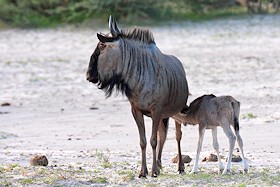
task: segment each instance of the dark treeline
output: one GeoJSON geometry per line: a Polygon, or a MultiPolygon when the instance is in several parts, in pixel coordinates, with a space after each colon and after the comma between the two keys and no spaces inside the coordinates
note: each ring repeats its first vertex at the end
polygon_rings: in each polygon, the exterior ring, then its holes
{"type": "Polygon", "coordinates": [[[138,22],[143,23],[151,21],[180,20],[190,19],[191,20],[213,18],[220,16],[244,14],[245,13],[264,13],[279,12],[279,5],[280,0],[0,0],[0,19],[1,21],[11,25],[25,27],[45,27],[62,23],[80,23],[86,20],[95,19],[107,19],[108,15],[111,14],[117,15],[118,19],[123,19],[127,22],[138,22]]]}

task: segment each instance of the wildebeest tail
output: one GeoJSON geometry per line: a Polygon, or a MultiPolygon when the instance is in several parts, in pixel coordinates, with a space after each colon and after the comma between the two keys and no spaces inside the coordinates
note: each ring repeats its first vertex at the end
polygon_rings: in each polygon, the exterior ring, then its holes
{"type": "Polygon", "coordinates": [[[237,102],[231,102],[233,108],[234,114],[234,129],[235,131],[239,131],[239,118],[240,106],[240,102],[236,101],[237,102]]]}

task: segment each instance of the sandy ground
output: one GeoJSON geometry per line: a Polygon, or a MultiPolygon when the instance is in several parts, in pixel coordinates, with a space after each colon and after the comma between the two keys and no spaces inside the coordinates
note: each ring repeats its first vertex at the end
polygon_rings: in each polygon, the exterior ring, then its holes
{"type": "MultiPolygon", "coordinates": [[[[125,161],[131,162],[135,171],[140,170],[140,151],[138,131],[130,111],[130,106],[126,98],[119,95],[106,99],[104,93],[95,86],[85,80],[85,73],[89,62],[89,58],[97,43],[96,32],[109,32],[105,29],[94,28],[71,28],[28,30],[13,29],[0,31],[0,104],[8,102],[10,106],[0,106],[0,165],[18,164],[28,168],[30,159],[33,154],[45,154],[49,160],[49,165],[60,165],[74,163],[90,163],[96,160],[96,152],[109,153],[111,162],[121,163],[125,161]]],[[[236,19],[229,19],[195,23],[175,23],[160,27],[151,28],[158,46],[164,53],[175,55],[181,60],[185,68],[191,94],[189,102],[202,95],[212,93],[216,95],[231,95],[241,102],[240,124],[245,153],[251,168],[268,167],[277,172],[279,177],[280,157],[280,143],[279,134],[280,112],[279,108],[280,100],[280,15],[259,16],[236,19]]],[[[183,128],[182,151],[194,158],[198,136],[197,127],[188,126],[183,128]]],[[[176,166],[169,161],[177,153],[174,128],[174,123],[171,119],[168,137],[163,154],[163,163],[167,168],[170,164],[176,172],[176,166]]],[[[205,137],[201,154],[201,158],[213,152],[211,132],[207,131],[205,137]]],[[[228,140],[219,128],[219,141],[221,154],[227,157],[228,140]]],[[[149,170],[151,170],[151,148],[148,144],[147,151],[147,159],[149,170]]],[[[151,129],[151,120],[146,118],[146,132],[149,140],[151,129]]],[[[238,169],[242,170],[242,164],[237,164],[238,169]]],[[[207,167],[206,163],[202,163],[201,167],[207,167]]],[[[192,167],[186,167],[188,172],[192,167]]]]}

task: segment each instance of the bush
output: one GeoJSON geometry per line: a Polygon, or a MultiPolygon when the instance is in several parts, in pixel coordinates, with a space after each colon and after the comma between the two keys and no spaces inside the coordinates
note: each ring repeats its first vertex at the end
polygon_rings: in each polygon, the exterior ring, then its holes
{"type": "Polygon", "coordinates": [[[124,22],[145,22],[151,20],[164,20],[183,19],[193,14],[200,15],[210,10],[222,9],[229,6],[228,1],[220,0],[160,0],[162,1],[154,0],[75,0],[0,0],[0,19],[6,23],[16,26],[27,27],[45,27],[63,23],[79,23],[89,19],[108,19],[108,15],[115,14],[118,18],[126,21],[124,22]]]}

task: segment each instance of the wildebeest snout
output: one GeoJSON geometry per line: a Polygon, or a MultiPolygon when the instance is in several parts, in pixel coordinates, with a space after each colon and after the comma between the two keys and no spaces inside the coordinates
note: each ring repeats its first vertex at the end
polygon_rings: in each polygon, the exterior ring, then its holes
{"type": "Polygon", "coordinates": [[[94,83],[97,83],[98,81],[98,76],[97,75],[95,76],[91,73],[92,69],[89,68],[86,74],[86,77],[87,81],[94,83]]]}

